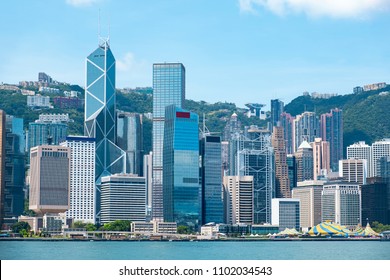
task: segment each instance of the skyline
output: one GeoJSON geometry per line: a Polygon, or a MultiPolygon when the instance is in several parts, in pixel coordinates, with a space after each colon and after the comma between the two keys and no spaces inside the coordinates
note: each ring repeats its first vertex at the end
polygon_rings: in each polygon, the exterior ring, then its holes
{"type": "Polygon", "coordinates": [[[92,0],[20,1],[2,3],[5,10],[13,11],[4,14],[0,20],[4,43],[0,48],[0,83],[17,83],[23,80],[37,80],[37,72],[46,72],[56,80],[85,86],[85,57],[98,43],[98,25],[100,9],[101,36],[110,36],[111,47],[117,62],[117,88],[152,86],[152,64],[162,62],[181,62],[186,68],[186,96],[191,100],[213,102],[232,102],[241,107],[248,102],[265,103],[269,111],[270,99],[278,98],[287,103],[305,91],[313,92],[346,94],[351,93],[353,87],[378,82],[389,82],[390,72],[390,56],[389,39],[386,33],[390,26],[390,0],[364,1],[343,1],[343,5],[334,0],[318,1],[265,0],[189,1],[170,0],[164,2],[152,0],[147,3],[134,1],[92,0]]]}

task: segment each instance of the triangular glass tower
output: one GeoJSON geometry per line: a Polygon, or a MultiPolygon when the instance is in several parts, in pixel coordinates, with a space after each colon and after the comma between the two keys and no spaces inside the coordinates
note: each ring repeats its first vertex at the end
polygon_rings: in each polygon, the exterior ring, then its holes
{"type": "Polygon", "coordinates": [[[116,100],[115,91],[115,59],[109,47],[109,39],[100,38],[99,47],[87,57],[86,62],[85,108],[85,119],[84,134],[89,137],[96,139],[96,164],[95,169],[96,191],[96,207],[97,211],[96,215],[99,220],[100,204],[100,181],[101,177],[117,173],[125,173],[125,152],[116,145],[116,132],[115,134],[116,127],[115,104],[116,100]]]}

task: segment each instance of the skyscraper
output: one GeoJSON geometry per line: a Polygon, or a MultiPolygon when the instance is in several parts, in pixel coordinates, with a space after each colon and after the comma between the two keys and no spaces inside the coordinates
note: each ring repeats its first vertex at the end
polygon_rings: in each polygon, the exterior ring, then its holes
{"type": "Polygon", "coordinates": [[[278,122],[280,121],[281,117],[281,115],[284,111],[284,103],[278,99],[275,99],[271,100],[271,125],[274,126],[278,126],[278,122]]]}
{"type": "Polygon", "coordinates": [[[196,230],[201,222],[201,187],[199,181],[199,150],[198,127],[198,115],[184,110],[174,105],[166,106],[165,116],[164,135],[163,162],[163,210],[165,222],[175,222],[179,225],[185,225],[196,230]]]}
{"type": "Polygon", "coordinates": [[[373,177],[375,177],[380,175],[379,161],[382,157],[389,157],[390,155],[390,138],[386,138],[388,139],[383,139],[379,141],[377,141],[372,144],[372,165],[373,177]]]}
{"type": "Polygon", "coordinates": [[[294,228],[298,231],[300,231],[300,200],[295,198],[272,198],[272,225],[278,225],[280,232],[287,228],[294,228]]]}
{"type": "Polygon", "coordinates": [[[241,135],[238,141],[238,148],[235,157],[237,176],[253,176],[253,184],[254,188],[253,203],[254,218],[253,223],[258,224],[271,222],[271,201],[272,197],[275,197],[275,172],[274,168],[275,164],[274,151],[271,144],[271,137],[269,131],[260,129],[254,126],[247,130],[246,135],[241,135]]]}
{"type": "Polygon", "coordinates": [[[126,173],[136,174],[141,176],[143,171],[142,157],[143,145],[143,137],[142,116],[141,114],[118,111],[117,114],[117,144],[126,154],[126,173]]]}
{"type": "Polygon", "coordinates": [[[100,42],[98,48],[89,55],[86,60],[86,74],[85,97],[85,121],[84,132],[85,136],[96,139],[96,148],[95,177],[97,190],[96,195],[96,203],[97,219],[99,219],[100,205],[100,178],[111,174],[125,172],[125,162],[126,156],[125,152],[116,145],[116,118],[115,101],[116,97],[115,92],[115,59],[111,51],[109,44],[109,39],[100,38],[100,42]]]}
{"type": "Polygon", "coordinates": [[[101,196],[101,221],[103,224],[119,220],[124,220],[136,222],[145,222],[146,216],[146,191],[145,178],[130,174],[114,174],[114,175],[102,177],[101,196]]]}
{"type": "Polygon", "coordinates": [[[287,158],[284,138],[283,127],[278,126],[274,126],[273,128],[272,141],[272,145],[274,149],[275,157],[275,176],[276,198],[291,198],[290,182],[288,174],[288,168],[286,160],[287,158]]]}
{"type": "Polygon", "coordinates": [[[343,159],[343,111],[337,108],[331,110],[330,113],[320,115],[322,116],[320,121],[321,125],[321,137],[323,141],[327,141],[329,143],[330,151],[330,167],[334,172],[338,170],[338,161],[343,159]]]}
{"type": "Polygon", "coordinates": [[[360,184],[358,185],[361,185],[366,184],[367,172],[367,161],[364,159],[347,159],[345,160],[340,160],[339,163],[339,176],[343,178],[343,181],[350,182],[355,182],[360,184]]]}
{"type": "Polygon", "coordinates": [[[321,223],[321,198],[323,187],[324,181],[306,181],[298,183],[297,187],[293,189],[292,193],[292,197],[295,198],[300,199],[300,210],[301,226],[304,231],[307,231],[311,228],[321,223]]]}
{"type": "Polygon", "coordinates": [[[322,221],[324,222],[328,220],[340,224],[340,225],[353,227],[361,223],[362,223],[361,216],[361,191],[359,186],[357,183],[337,182],[330,182],[324,184],[322,195],[322,221]]]}
{"type": "Polygon", "coordinates": [[[202,192],[202,223],[205,224],[210,222],[223,223],[224,219],[222,193],[222,163],[221,142],[221,138],[218,136],[204,135],[200,142],[201,170],[202,192]]]}
{"type": "Polygon", "coordinates": [[[300,146],[303,141],[311,142],[315,142],[314,141],[315,138],[320,137],[320,129],[319,122],[318,118],[314,112],[305,112],[300,115],[297,115],[294,121],[294,133],[295,131],[294,151],[297,151],[299,146],[300,146]]]}
{"type": "Polygon", "coordinates": [[[16,217],[22,214],[24,210],[24,198],[25,176],[25,138],[23,126],[23,119],[8,115],[6,117],[6,142],[5,149],[6,153],[5,164],[5,181],[4,204],[4,213],[6,218],[16,217]]]}
{"type": "Polygon", "coordinates": [[[253,176],[224,176],[223,181],[225,196],[225,204],[226,222],[229,224],[245,223],[246,224],[253,224],[254,213],[253,198],[254,191],[253,180],[253,176]]]}
{"type": "Polygon", "coordinates": [[[372,162],[372,157],[371,146],[367,145],[364,141],[360,141],[360,142],[355,143],[347,147],[347,159],[363,159],[367,161],[367,176],[369,177],[373,177],[372,162]]]}
{"type": "Polygon", "coordinates": [[[64,141],[67,135],[67,131],[68,127],[67,123],[70,119],[61,118],[62,115],[54,115],[48,114],[46,115],[40,115],[39,119],[34,122],[29,123],[29,127],[27,148],[28,150],[33,147],[41,145],[59,145],[63,141],[64,141]]]}
{"type": "Polygon", "coordinates": [[[288,154],[292,154],[294,151],[294,117],[292,117],[289,113],[283,112],[280,117],[280,122],[282,127],[283,127],[285,143],[286,151],[288,154]]]}
{"type": "Polygon", "coordinates": [[[322,177],[326,175],[330,172],[330,155],[329,142],[325,141],[324,141],[320,138],[315,138],[314,142],[310,143],[312,147],[313,151],[313,176],[314,180],[319,180],[321,176],[322,177]]]}
{"type": "Polygon", "coordinates": [[[297,172],[297,182],[301,182],[307,180],[313,180],[314,176],[313,159],[313,150],[311,146],[305,141],[303,142],[302,142],[298,149],[299,150],[295,153],[297,172]]]}
{"type": "Polygon", "coordinates": [[[153,147],[153,166],[152,199],[152,216],[154,219],[161,220],[163,219],[163,158],[164,136],[165,106],[174,105],[180,108],[183,108],[185,97],[185,69],[182,63],[157,63],[153,65],[153,129],[152,133],[153,147]]]}
{"type": "Polygon", "coordinates": [[[30,166],[31,176],[29,202],[29,209],[41,215],[48,213],[62,213],[69,209],[70,160],[70,148],[66,147],[44,145],[31,148],[30,153],[30,166]]]}
{"type": "Polygon", "coordinates": [[[95,179],[95,139],[82,136],[68,136],[65,142],[61,143],[61,146],[70,148],[71,157],[70,164],[70,194],[69,198],[70,202],[70,207],[66,214],[67,218],[71,218],[77,221],[81,221],[85,223],[95,223],[95,202],[96,198],[95,179]]]}

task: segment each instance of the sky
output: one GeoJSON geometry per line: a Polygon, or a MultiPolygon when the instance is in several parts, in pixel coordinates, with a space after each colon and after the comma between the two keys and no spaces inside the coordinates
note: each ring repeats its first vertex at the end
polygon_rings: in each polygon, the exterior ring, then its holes
{"type": "Polygon", "coordinates": [[[182,62],[186,69],[186,98],[198,101],[215,102],[232,102],[241,107],[246,103],[264,103],[269,110],[271,99],[281,99],[286,104],[306,91],[311,92],[349,94],[354,87],[377,82],[390,82],[390,0],[163,0],[24,0],[2,0],[0,6],[1,11],[0,24],[0,82],[15,84],[23,80],[37,80],[38,72],[45,72],[58,81],[85,86],[85,58],[98,46],[99,18],[100,12],[100,36],[109,37],[111,49],[116,59],[116,88],[152,86],[152,64],[162,62],[182,62]]]}

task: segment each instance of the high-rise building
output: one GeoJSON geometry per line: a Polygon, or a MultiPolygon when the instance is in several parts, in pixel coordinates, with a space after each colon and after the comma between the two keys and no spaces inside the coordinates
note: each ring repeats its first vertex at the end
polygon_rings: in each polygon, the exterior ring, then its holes
{"type": "Polygon", "coordinates": [[[198,124],[198,115],[194,113],[186,111],[174,105],[166,106],[165,116],[164,133],[163,162],[163,210],[165,222],[175,222],[179,225],[185,225],[196,230],[200,226],[201,218],[201,188],[199,180],[199,147],[198,124]]]}
{"type": "Polygon", "coordinates": [[[360,141],[360,142],[355,143],[347,147],[347,159],[363,159],[367,161],[367,176],[369,177],[373,177],[372,162],[372,157],[371,146],[367,145],[364,141],[360,141]]]}
{"type": "Polygon", "coordinates": [[[146,191],[145,178],[130,174],[115,174],[110,176],[105,176],[101,178],[101,223],[103,224],[119,220],[125,220],[135,222],[145,222],[146,218],[146,191]]]}
{"type": "Polygon", "coordinates": [[[229,224],[239,224],[237,223],[253,224],[254,212],[253,198],[254,192],[253,180],[253,176],[224,176],[223,180],[224,190],[224,199],[226,218],[226,222],[229,224]]]}
{"type": "Polygon", "coordinates": [[[258,224],[271,222],[271,201],[272,197],[275,197],[275,172],[274,168],[275,164],[274,160],[274,151],[271,144],[271,137],[269,131],[260,129],[254,126],[247,130],[246,135],[241,135],[238,140],[237,152],[231,156],[236,160],[232,161],[236,164],[236,176],[253,176],[253,184],[254,188],[253,203],[254,218],[253,223],[258,224]]]}
{"type": "Polygon", "coordinates": [[[367,160],[363,159],[347,159],[345,160],[340,160],[339,163],[339,176],[344,179],[343,180],[343,181],[350,182],[355,182],[360,184],[358,185],[361,185],[366,184],[367,172],[367,160]]]}
{"type": "Polygon", "coordinates": [[[334,173],[335,172],[338,171],[338,161],[344,158],[343,155],[343,111],[337,108],[331,110],[330,113],[322,114],[320,122],[321,124],[321,137],[323,141],[327,141],[329,143],[330,151],[330,167],[334,173]]]}
{"type": "Polygon", "coordinates": [[[280,117],[280,123],[283,128],[284,134],[285,143],[286,151],[288,154],[292,154],[295,150],[294,141],[295,141],[294,136],[294,117],[292,117],[289,113],[283,112],[280,117]]]}
{"type": "Polygon", "coordinates": [[[70,207],[66,214],[67,218],[70,218],[76,221],[81,221],[85,223],[95,223],[95,202],[96,198],[95,179],[95,139],[82,136],[68,136],[65,142],[61,143],[61,146],[70,148],[71,157],[70,164],[70,194],[69,199],[70,203],[70,207]]]}
{"type": "Polygon", "coordinates": [[[293,198],[273,198],[272,201],[272,222],[271,220],[272,225],[278,225],[280,232],[287,228],[293,228],[300,232],[300,200],[293,198]]]}
{"type": "Polygon", "coordinates": [[[5,152],[6,130],[6,113],[2,110],[0,110],[0,226],[2,225],[4,216],[4,203],[5,181],[5,157],[6,159],[5,152]]]}
{"type": "Polygon", "coordinates": [[[292,194],[292,198],[299,199],[300,201],[300,217],[302,230],[306,232],[311,228],[321,223],[321,198],[323,187],[324,181],[306,181],[302,182],[299,182],[297,187],[293,189],[292,194]]]}
{"type": "Polygon", "coordinates": [[[372,177],[367,179],[367,183],[361,186],[362,208],[362,223],[377,221],[383,224],[389,224],[390,222],[388,200],[389,193],[389,189],[388,185],[384,179],[376,177],[372,177]]]}
{"type": "Polygon", "coordinates": [[[230,120],[227,123],[224,129],[223,138],[224,141],[230,141],[232,138],[233,137],[241,132],[241,123],[238,119],[238,117],[236,113],[233,113],[231,116],[230,120]]]}
{"type": "Polygon", "coordinates": [[[274,151],[275,159],[275,176],[276,198],[291,198],[291,194],[290,183],[288,173],[288,166],[286,161],[287,159],[285,144],[283,129],[283,127],[278,126],[274,126],[273,129],[272,139],[271,140],[274,151]]]}
{"type": "Polygon", "coordinates": [[[379,167],[379,160],[383,157],[389,157],[390,155],[390,138],[386,139],[374,142],[372,145],[372,165],[373,177],[379,176],[380,172],[379,167]]]}
{"type": "Polygon", "coordinates": [[[38,214],[43,215],[46,213],[62,213],[69,209],[69,196],[70,174],[70,156],[71,152],[69,147],[43,145],[31,148],[30,153],[30,169],[31,177],[30,182],[29,205],[29,209],[32,210],[38,214]]]}
{"type": "Polygon", "coordinates": [[[305,112],[300,115],[297,115],[294,121],[294,134],[295,138],[294,143],[294,152],[298,150],[299,146],[301,145],[303,141],[309,142],[314,142],[315,138],[320,137],[320,129],[319,122],[318,118],[314,112],[305,112]]]}
{"type": "Polygon", "coordinates": [[[16,217],[22,214],[24,210],[24,200],[25,174],[26,170],[25,165],[25,138],[23,124],[23,119],[8,115],[6,117],[6,137],[5,150],[6,154],[5,163],[5,178],[4,201],[4,217],[9,218],[16,217]]]}
{"type": "Polygon", "coordinates": [[[100,38],[100,42],[98,48],[89,55],[86,60],[86,74],[85,97],[85,112],[84,135],[90,138],[95,138],[96,142],[95,176],[96,188],[96,219],[99,220],[100,214],[100,177],[107,176],[117,173],[126,172],[126,153],[116,145],[116,117],[115,102],[116,98],[115,89],[115,59],[111,51],[108,39],[100,38]]]}
{"type": "Polygon", "coordinates": [[[297,185],[297,173],[296,158],[294,155],[290,154],[288,154],[286,158],[286,162],[288,169],[288,174],[290,185],[290,191],[292,191],[297,185]]]}
{"type": "Polygon", "coordinates": [[[59,145],[63,141],[64,141],[67,135],[67,131],[68,127],[67,122],[69,121],[64,121],[60,118],[48,117],[42,117],[42,119],[40,115],[40,118],[34,122],[29,123],[28,139],[27,148],[27,152],[31,148],[37,146],[50,144],[48,145],[59,145]]]}
{"type": "Polygon", "coordinates": [[[165,107],[169,105],[174,105],[178,107],[183,108],[185,97],[185,69],[182,63],[157,63],[153,65],[153,129],[152,133],[153,147],[153,167],[152,212],[152,217],[157,220],[163,220],[163,157],[164,137],[165,107]]]}
{"type": "Polygon", "coordinates": [[[281,119],[281,115],[284,111],[284,103],[278,99],[274,99],[272,100],[271,101],[271,125],[274,126],[278,126],[278,123],[281,119]]]}
{"type": "Polygon", "coordinates": [[[221,142],[221,138],[218,136],[204,135],[200,142],[201,170],[200,174],[202,186],[202,224],[206,224],[211,222],[220,223],[224,222],[222,191],[222,163],[221,142]]]}
{"type": "Polygon", "coordinates": [[[126,154],[126,173],[137,174],[142,177],[143,167],[142,161],[143,142],[143,133],[142,116],[141,114],[118,111],[117,114],[117,144],[126,154]]]}
{"type": "Polygon", "coordinates": [[[313,149],[313,176],[314,180],[317,180],[321,178],[321,177],[325,177],[331,170],[330,169],[330,155],[329,142],[325,141],[324,141],[320,138],[315,138],[314,142],[310,143],[313,149]]]}
{"type": "Polygon", "coordinates": [[[339,182],[330,182],[324,184],[322,194],[322,222],[328,221],[328,220],[344,226],[350,227],[354,227],[362,223],[361,214],[361,191],[359,186],[357,183],[339,182]]]}
{"type": "Polygon", "coordinates": [[[307,180],[313,180],[314,176],[313,159],[313,150],[309,143],[305,141],[303,142],[302,142],[298,149],[299,150],[295,153],[297,172],[297,182],[301,182],[307,180]]]}

